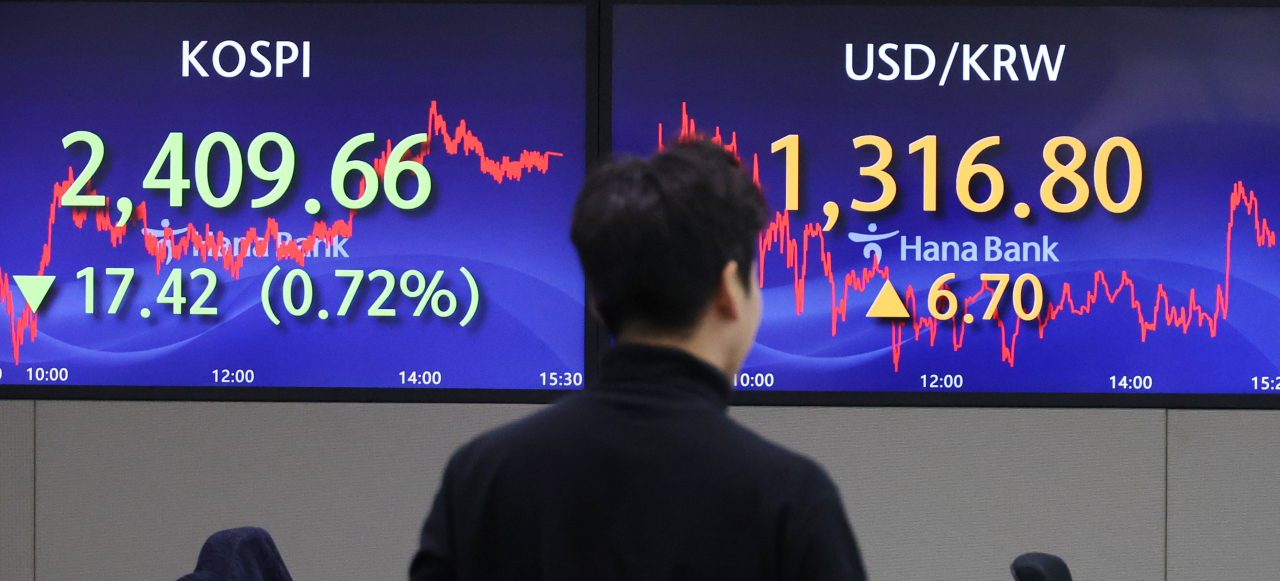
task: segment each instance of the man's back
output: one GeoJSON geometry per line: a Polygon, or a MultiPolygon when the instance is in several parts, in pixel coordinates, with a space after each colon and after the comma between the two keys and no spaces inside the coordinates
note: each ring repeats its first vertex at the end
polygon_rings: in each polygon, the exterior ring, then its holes
{"type": "Polygon", "coordinates": [[[818,464],[769,442],[737,424],[725,414],[729,387],[722,372],[681,350],[623,344],[606,354],[602,382],[528,418],[487,433],[460,449],[451,460],[410,570],[412,581],[435,579],[591,580],[628,579],[752,580],[757,579],[865,579],[861,560],[834,486],[818,464]]]}

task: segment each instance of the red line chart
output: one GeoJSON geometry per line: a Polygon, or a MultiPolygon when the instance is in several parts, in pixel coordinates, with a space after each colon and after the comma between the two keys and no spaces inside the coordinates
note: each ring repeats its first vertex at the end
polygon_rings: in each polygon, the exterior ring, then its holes
{"type": "MultiPolygon", "coordinates": [[[[698,133],[695,120],[688,115],[687,102],[682,104],[682,119],[677,140],[681,142],[704,136],[698,133]]],[[[713,133],[708,139],[712,142],[722,146],[741,163],[741,159],[739,155],[736,132],[732,132],[730,141],[726,143],[723,139],[720,127],[716,126],[713,133]]],[[[752,174],[755,182],[759,185],[759,163],[758,154],[753,154],[752,174]]],[[[664,151],[664,139],[663,124],[658,123],[658,151],[664,151]]]]}
{"type": "MultiPolygon", "coordinates": [[[[1028,323],[1042,340],[1050,323],[1066,315],[1087,316],[1100,299],[1129,306],[1134,313],[1142,342],[1162,325],[1188,334],[1192,327],[1207,329],[1209,337],[1217,337],[1218,323],[1227,318],[1230,302],[1232,255],[1237,219],[1251,223],[1254,245],[1259,248],[1271,248],[1277,245],[1276,233],[1261,216],[1259,200],[1253,191],[1247,191],[1242,182],[1235,182],[1229,196],[1226,229],[1224,279],[1214,287],[1211,307],[1201,304],[1196,288],[1191,289],[1185,304],[1173,304],[1162,282],[1147,299],[1127,271],[1121,271],[1114,283],[1103,270],[1096,270],[1079,300],[1071,283],[1064,281],[1057,301],[1046,305],[1037,318],[1028,323]]],[[[763,289],[765,269],[770,254],[777,253],[792,273],[797,316],[805,311],[805,288],[810,276],[808,268],[811,251],[816,252],[821,273],[830,288],[831,336],[836,336],[841,323],[847,322],[849,291],[864,293],[875,279],[890,280],[890,267],[873,260],[872,265],[840,273],[834,272],[832,254],[827,248],[821,223],[806,223],[795,233],[789,211],[775,212],[758,237],[759,285],[763,289]]],[[[962,308],[949,322],[931,317],[914,287],[908,284],[903,295],[910,317],[909,321],[890,323],[893,369],[898,372],[906,326],[910,326],[917,342],[924,334],[932,347],[949,323],[952,349],[957,352],[965,345],[966,326],[961,321],[971,305],[994,291],[985,280],[975,294],[963,297],[962,308]]],[[[1023,321],[1015,317],[1011,325],[998,318],[993,320],[1001,332],[1001,361],[1014,367],[1018,339],[1023,330],[1023,321]]],[[[679,140],[697,137],[696,127],[687,113],[687,105],[682,105],[682,128],[679,140]]],[[[723,143],[718,126],[712,140],[738,156],[736,131],[728,144],[723,143]]],[[[752,173],[759,184],[759,167],[757,154],[752,173]]]]}
{"type": "MultiPolygon", "coordinates": [[[[432,140],[438,135],[443,143],[446,153],[456,155],[460,152],[464,155],[477,154],[481,172],[491,176],[499,184],[506,179],[519,181],[525,172],[537,170],[544,174],[548,171],[550,157],[563,157],[562,153],[523,150],[516,160],[506,155],[497,160],[486,157],[484,145],[467,127],[466,119],[460,119],[451,138],[449,134],[446,119],[437,112],[437,102],[432,100],[428,114],[428,137],[426,153],[430,153],[432,140]]],[[[389,143],[386,156],[390,151],[389,143]]]]}

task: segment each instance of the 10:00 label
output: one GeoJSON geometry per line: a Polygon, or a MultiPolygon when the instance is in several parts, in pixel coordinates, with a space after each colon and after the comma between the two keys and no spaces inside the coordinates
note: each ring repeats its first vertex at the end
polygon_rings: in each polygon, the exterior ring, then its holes
{"type": "Polygon", "coordinates": [[[53,381],[64,382],[68,380],[69,374],[68,368],[58,368],[54,367],[50,368],[31,367],[27,368],[28,381],[40,381],[38,382],[53,381]]]}
{"type": "Polygon", "coordinates": [[[733,387],[773,387],[774,383],[774,375],[771,373],[756,373],[754,374],[744,373],[733,376],[733,387]]]}

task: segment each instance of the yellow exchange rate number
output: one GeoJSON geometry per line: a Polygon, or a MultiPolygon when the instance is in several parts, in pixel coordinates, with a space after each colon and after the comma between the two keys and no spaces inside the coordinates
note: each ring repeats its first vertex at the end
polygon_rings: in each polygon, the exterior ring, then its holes
{"type": "MultiPolygon", "coordinates": [[[[1119,214],[1127,211],[1135,205],[1140,194],[1143,176],[1140,155],[1135,145],[1125,137],[1111,137],[1098,150],[1094,168],[1094,189],[1102,206],[1110,212],[1119,214]],[[1107,179],[1111,156],[1118,149],[1124,153],[1130,171],[1125,197],[1117,203],[1112,196],[1107,179]]],[[[1041,202],[1054,213],[1071,213],[1083,207],[1088,198],[1090,188],[1084,177],[1077,173],[1087,158],[1086,148],[1079,139],[1063,135],[1046,142],[1042,157],[1051,172],[1041,184],[1041,202]],[[1066,179],[1075,189],[1075,195],[1070,202],[1060,203],[1053,194],[1057,182],[1066,179]],[[1057,151],[1063,144],[1071,147],[1074,156],[1065,164],[1056,158],[1057,151]]],[[[1005,191],[1004,177],[995,166],[977,161],[983,152],[1001,143],[1000,136],[990,136],[973,143],[963,154],[956,171],[955,181],[957,197],[965,208],[976,213],[984,213],[995,209],[1003,199],[1005,191]],[[979,201],[974,198],[974,177],[985,176],[991,185],[986,200],[979,201]]],[[[881,195],[871,203],[853,199],[851,206],[856,211],[873,212],[885,209],[894,201],[898,189],[894,177],[885,170],[892,161],[893,151],[888,141],[879,136],[865,135],[852,140],[855,148],[874,146],[878,152],[875,164],[859,168],[861,175],[873,177],[881,183],[881,195]]],[[[930,212],[937,211],[938,144],[936,135],[927,135],[909,144],[909,154],[921,153],[923,160],[923,210],[930,212]]]]}
{"type": "MultiPolygon", "coordinates": [[[[1096,152],[1091,185],[1080,172],[1088,156],[1087,147],[1076,137],[1060,136],[1049,140],[1043,148],[1043,159],[1050,172],[1040,184],[1040,198],[1044,207],[1055,213],[1072,213],[1084,207],[1092,189],[1103,208],[1112,213],[1119,214],[1132,210],[1139,198],[1144,178],[1140,153],[1129,139],[1117,136],[1106,139],[1096,152]],[[1116,151],[1123,152],[1128,171],[1128,181],[1124,196],[1117,202],[1107,178],[1116,151]],[[1060,201],[1055,193],[1058,184],[1065,180],[1074,193],[1069,201],[1060,201]],[[1056,155],[1064,145],[1070,148],[1073,156],[1064,163],[1056,155]]],[[[968,211],[983,214],[996,209],[1003,200],[1006,191],[1004,177],[995,166],[978,160],[990,149],[1001,144],[1000,136],[988,136],[975,142],[964,152],[956,169],[955,184],[957,198],[968,211]],[[985,177],[990,186],[985,200],[975,199],[975,183],[978,176],[985,177]]],[[[870,201],[854,198],[849,206],[860,212],[877,212],[888,208],[895,200],[899,190],[895,177],[888,170],[895,154],[889,141],[877,135],[864,135],[853,139],[854,149],[875,148],[875,162],[859,169],[859,174],[879,181],[879,196],[870,201]]],[[[922,207],[925,212],[935,212],[938,208],[939,145],[937,135],[926,135],[909,144],[909,154],[920,153],[922,158],[922,207]]],[[[772,143],[773,152],[785,151],[786,210],[799,210],[799,135],[791,134],[772,143]]],[[[1025,218],[1025,207],[1016,210],[1018,217],[1025,218]]],[[[829,213],[828,225],[834,223],[834,216],[829,213]]]]}
{"type": "MultiPolygon", "coordinates": [[[[1013,285],[1012,303],[1015,313],[1021,320],[1028,321],[1035,320],[1042,312],[1044,301],[1044,293],[1041,283],[1034,274],[1026,273],[1018,277],[1013,285]],[[1029,284],[1031,293],[1031,305],[1027,307],[1025,291],[1029,284]]],[[[940,321],[950,320],[956,315],[961,302],[946,284],[955,279],[955,273],[946,273],[937,278],[930,287],[927,299],[930,315],[940,321]],[[942,303],[946,306],[940,309],[938,303],[942,303]]],[[[1001,273],[984,273],[979,276],[987,289],[991,291],[991,298],[982,318],[987,321],[996,317],[998,306],[1004,295],[1012,275],[1001,273]],[[995,289],[986,285],[990,282],[995,282],[995,289]]],[[[970,323],[970,316],[966,315],[965,321],[970,323]]]]}

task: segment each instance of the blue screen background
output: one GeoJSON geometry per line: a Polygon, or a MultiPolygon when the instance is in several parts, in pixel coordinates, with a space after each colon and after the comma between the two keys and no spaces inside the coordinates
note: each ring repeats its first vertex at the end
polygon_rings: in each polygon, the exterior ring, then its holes
{"type": "MultiPolygon", "coordinates": [[[[92,211],[84,228],[74,227],[70,208],[57,209],[47,273],[58,279],[38,313],[38,334],[15,351],[0,349],[1,383],[28,383],[27,367],[68,369],[70,385],[215,385],[215,370],[254,370],[253,386],[406,387],[400,372],[439,372],[439,388],[542,388],[541,373],[583,372],[583,281],[567,234],[570,212],[585,166],[585,12],[582,6],[457,5],[83,4],[4,4],[0,9],[0,190],[4,211],[0,233],[0,270],[7,275],[35,275],[46,238],[53,184],[86,166],[90,151],[83,144],[64,150],[61,138],[74,131],[92,131],[105,142],[106,156],[91,185],[114,204],[119,195],[146,202],[150,229],[167,218],[175,229],[191,224],[238,236],[272,218],[295,237],[310,233],[314,222],[348,219],[330,191],[330,172],[339,148],[355,135],[373,131],[377,139],[352,157],[370,163],[392,143],[428,129],[428,112],[434,100],[451,136],[462,119],[494,160],[520,157],[522,151],[555,152],[545,173],[535,170],[501,183],[481,171],[477,153],[448,155],[438,135],[424,161],[434,186],[425,206],[405,212],[388,203],[383,190],[374,204],[356,213],[345,257],[309,257],[304,268],[314,283],[313,307],[306,316],[292,317],[281,300],[281,283],[295,261],[248,257],[237,281],[218,263],[189,256],[162,265],[160,275],[135,226],[116,248],[95,226],[92,211]],[[248,203],[271,188],[245,168],[243,189],[234,205],[218,211],[206,206],[195,190],[192,161],[203,137],[217,130],[231,135],[244,153],[255,136],[271,130],[289,138],[297,154],[296,176],[283,200],[255,210],[248,203]],[[279,77],[251,78],[260,63],[248,55],[246,71],[233,78],[220,77],[209,62],[215,45],[230,38],[248,50],[254,40],[273,42],[265,52],[274,61],[275,41],[311,42],[310,77],[302,78],[301,56],[279,77]],[[411,316],[417,302],[396,288],[382,307],[397,309],[394,317],[367,316],[385,283],[366,278],[375,269],[387,269],[398,279],[405,270],[444,271],[439,287],[458,296],[458,312],[450,317],[411,316]],[[142,189],[142,181],[170,131],[184,133],[186,178],[193,180],[182,208],[168,206],[168,191],[142,189]],[[189,308],[206,284],[187,275],[202,266],[217,274],[216,316],[173,315],[169,306],[155,303],[172,268],[182,268],[189,308]],[[367,274],[347,316],[319,319],[320,307],[336,314],[350,279],[334,277],[335,269],[363,269],[367,274]],[[135,268],[137,275],[117,315],[105,313],[120,278],[105,275],[104,268],[135,268]],[[210,42],[197,57],[211,76],[181,75],[183,40],[210,42]],[[271,301],[282,324],[274,326],[263,311],[259,291],[271,267],[280,266],[271,301]],[[81,268],[96,267],[97,312],[85,314],[81,268]],[[476,314],[465,328],[458,325],[471,300],[463,267],[476,278],[480,296],[476,314]],[[306,214],[303,202],[314,197],[323,206],[319,216],[306,214]]],[[[229,163],[219,146],[210,165],[214,192],[226,188],[229,163]]],[[[406,198],[417,189],[411,176],[399,180],[406,198]]],[[[13,318],[19,318],[24,304],[16,291],[13,318]]],[[[236,58],[227,50],[222,61],[230,69],[236,58]]]]}
{"type": "MultiPolygon", "coordinates": [[[[1168,325],[1164,301],[1155,308],[1159,284],[1173,307],[1185,310],[1194,289],[1197,304],[1213,314],[1216,288],[1223,285],[1230,200],[1235,183],[1256,194],[1263,218],[1280,216],[1280,68],[1275,11],[1239,9],[948,8],[798,6],[618,6],[613,20],[613,150],[647,155],[658,147],[658,124],[668,142],[679,136],[684,105],[699,132],[735,140],[747,169],[758,155],[759,179],[773,211],[784,209],[784,153],[771,153],[771,143],[793,133],[800,137],[800,208],[789,215],[793,238],[801,244],[804,224],[824,224],[823,203],[833,201],[842,208],[838,223],[823,237],[836,281],[834,289],[823,272],[817,238],[810,238],[802,311],[797,313],[796,275],[776,243],[763,257],[764,320],[738,389],[806,390],[935,391],[932,377],[963,376],[961,391],[1062,392],[1120,392],[1110,378],[1151,377],[1146,393],[1254,393],[1254,377],[1274,377],[1280,369],[1280,249],[1256,244],[1253,216],[1236,209],[1229,314],[1211,338],[1207,322],[1184,329],[1168,325]],[[1011,362],[1002,356],[1017,323],[1006,297],[999,311],[1007,330],[981,318],[989,293],[969,307],[978,322],[941,321],[931,345],[929,328],[904,327],[898,369],[894,369],[891,322],[864,317],[883,281],[876,277],[863,293],[850,288],[846,315],[832,332],[832,304],[843,298],[844,274],[872,267],[861,243],[850,240],[847,233],[867,234],[874,222],[877,233],[900,233],[879,243],[899,295],[912,286],[922,317],[928,317],[924,299],[934,279],[955,271],[951,287],[961,298],[978,293],[981,273],[1035,274],[1044,286],[1046,303],[1059,304],[1066,282],[1078,306],[1100,271],[1113,288],[1127,272],[1146,321],[1157,323],[1144,342],[1128,289],[1113,303],[1101,298],[1086,316],[1064,312],[1040,333],[1036,322],[1020,324],[1011,362]],[[1040,203],[1040,183],[1049,173],[1041,153],[1047,140],[1074,135],[1090,153],[1079,173],[1091,184],[1097,148],[1112,135],[1129,138],[1141,153],[1144,181],[1139,203],[1123,216],[1108,213],[1092,194],[1084,209],[1069,215],[1053,215],[1040,203]],[[1020,81],[962,80],[959,53],[944,87],[938,83],[953,43],[1027,45],[1033,57],[1042,43],[1054,58],[1059,45],[1067,45],[1057,80],[1027,81],[1020,53],[1014,65],[1020,81]],[[903,44],[924,43],[936,53],[936,68],[926,81],[854,81],[845,71],[845,43],[853,43],[857,74],[866,70],[866,45],[898,44],[891,56],[901,65],[903,44]],[[957,200],[955,178],[961,156],[976,140],[995,135],[1002,141],[977,159],[998,168],[1005,182],[1004,201],[988,214],[970,213],[957,200]],[[855,149],[850,140],[861,135],[880,135],[893,145],[897,200],[881,213],[861,214],[848,209],[852,199],[875,200],[880,184],[858,170],[877,161],[874,147],[855,149]],[[901,236],[928,241],[976,241],[978,262],[929,262],[901,259],[901,236]],[[1058,262],[984,262],[984,237],[1054,243],[1058,262]],[[908,144],[926,135],[938,135],[938,212],[922,211],[922,156],[908,154],[908,144]],[[1031,219],[1019,219],[1012,212],[1017,201],[1031,205],[1031,219]],[[757,383],[771,373],[771,387],[757,383]]],[[[1122,197],[1127,178],[1123,153],[1111,155],[1113,198],[1122,197]]],[[[977,60],[991,77],[993,47],[977,60]]],[[[979,178],[974,198],[984,200],[988,186],[979,178]]],[[[878,57],[876,74],[891,72],[878,57]]]]}

